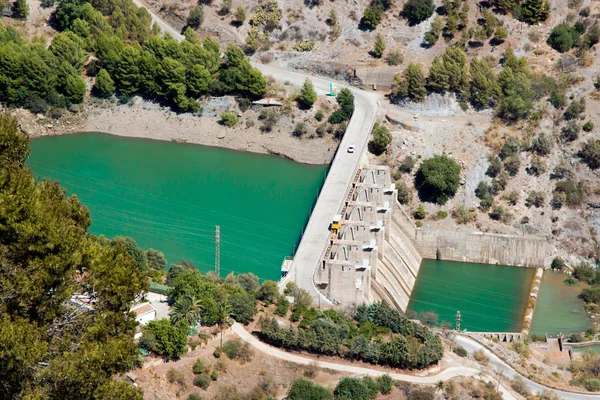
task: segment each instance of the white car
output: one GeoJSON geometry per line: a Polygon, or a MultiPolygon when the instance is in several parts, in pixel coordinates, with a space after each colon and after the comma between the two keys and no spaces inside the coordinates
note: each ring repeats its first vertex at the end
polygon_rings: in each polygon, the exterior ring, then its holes
{"type": "Polygon", "coordinates": [[[354,145],[350,145],[347,150],[348,153],[354,153],[355,151],[355,147],[354,145]]]}

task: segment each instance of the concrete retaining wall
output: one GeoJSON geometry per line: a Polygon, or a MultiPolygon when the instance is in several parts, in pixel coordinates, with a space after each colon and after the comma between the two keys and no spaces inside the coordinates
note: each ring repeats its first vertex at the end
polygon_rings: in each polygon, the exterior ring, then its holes
{"type": "Polygon", "coordinates": [[[541,238],[524,236],[492,234],[476,232],[451,231],[423,228],[417,228],[403,210],[398,207],[394,210],[393,221],[397,223],[411,240],[423,258],[435,259],[439,250],[440,259],[447,260],[480,263],[530,267],[540,267],[545,268],[549,266],[553,257],[553,247],[549,240],[541,238]]]}

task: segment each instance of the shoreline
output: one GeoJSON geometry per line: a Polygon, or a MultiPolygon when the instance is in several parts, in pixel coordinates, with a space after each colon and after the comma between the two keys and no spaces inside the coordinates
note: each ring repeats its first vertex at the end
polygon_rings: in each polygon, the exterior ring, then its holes
{"type": "Polygon", "coordinates": [[[200,145],[281,157],[299,163],[311,165],[330,165],[339,144],[327,137],[310,139],[293,137],[284,126],[267,133],[261,132],[257,126],[248,127],[243,123],[246,118],[242,118],[239,125],[234,128],[223,127],[214,117],[204,115],[200,117],[190,114],[178,114],[165,107],[139,99],[128,105],[115,105],[106,101],[90,103],[86,103],[82,111],[73,114],[67,113],[60,120],[52,120],[19,108],[13,112],[17,117],[22,130],[32,138],[92,132],[98,132],[123,137],[155,140],[200,145]]]}

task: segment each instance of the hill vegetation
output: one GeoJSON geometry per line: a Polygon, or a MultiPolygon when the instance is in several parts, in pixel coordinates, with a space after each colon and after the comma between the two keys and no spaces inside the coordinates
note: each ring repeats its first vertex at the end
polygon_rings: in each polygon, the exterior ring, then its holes
{"type": "Polygon", "coordinates": [[[147,289],[147,282],[123,244],[109,245],[86,232],[91,223],[88,211],[75,196],[68,197],[57,182],[36,180],[25,164],[29,153],[29,138],[18,131],[16,119],[0,113],[0,355],[0,399],[112,399],[117,398],[142,399],[141,389],[111,379],[113,375],[127,371],[139,363],[137,348],[132,339],[137,322],[129,309],[137,295],[147,289]],[[87,312],[68,303],[73,294],[86,294],[94,311],[87,312]]]}

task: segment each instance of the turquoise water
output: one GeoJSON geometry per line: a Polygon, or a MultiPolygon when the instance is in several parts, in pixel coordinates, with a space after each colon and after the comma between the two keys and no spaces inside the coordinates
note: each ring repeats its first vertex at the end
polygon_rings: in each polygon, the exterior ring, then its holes
{"type": "Polygon", "coordinates": [[[593,352],[600,354],[600,345],[596,344],[597,345],[593,345],[582,347],[572,347],[572,349],[574,352],[578,352],[578,353],[590,351],[593,352]]]}
{"type": "Polygon", "coordinates": [[[303,165],[277,157],[238,152],[218,148],[125,138],[99,133],[87,133],[75,135],[40,138],[32,141],[29,165],[37,176],[57,180],[72,194],[76,194],[89,209],[92,217],[91,233],[109,236],[126,235],[133,237],[143,249],[154,248],[163,252],[170,263],[185,259],[193,263],[202,271],[213,270],[215,261],[215,225],[221,225],[221,276],[231,272],[253,272],[262,279],[277,279],[280,275],[280,266],[285,257],[293,254],[326,175],[328,167],[303,165]]]}
{"type": "Polygon", "coordinates": [[[421,265],[415,286],[407,309],[419,313],[432,311],[438,314],[438,322],[449,321],[454,329],[457,311],[461,312],[461,329],[476,332],[520,332],[522,324],[535,269],[448,261],[443,261],[424,259],[421,265]]]}
{"type": "Polygon", "coordinates": [[[546,271],[543,276],[534,315],[532,322],[531,333],[540,335],[547,334],[554,336],[561,332],[565,334],[576,332],[584,332],[591,324],[590,319],[584,308],[585,304],[578,296],[582,289],[589,286],[581,282],[574,286],[566,286],[563,281],[567,278],[567,275],[559,272],[546,271]]]}

